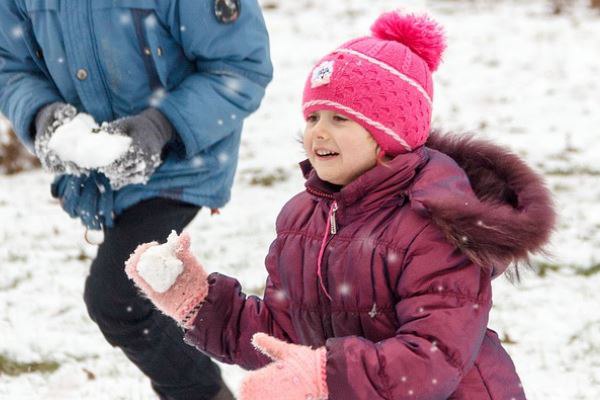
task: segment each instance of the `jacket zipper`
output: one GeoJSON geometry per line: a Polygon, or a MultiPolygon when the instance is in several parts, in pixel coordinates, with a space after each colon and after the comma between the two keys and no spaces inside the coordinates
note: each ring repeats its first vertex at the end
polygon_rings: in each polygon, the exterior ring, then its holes
{"type": "Polygon", "coordinates": [[[319,296],[322,311],[321,314],[322,329],[326,337],[332,337],[334,333],[332,328],[331,317],[331,303],[332,299],[326,288],[328,283],[326,275],[327,270],[322,271],[324,252],[337,233],[338,229],[336,218],[336,213],[338,208],[336,200],[334,200],[329,213],[327,224],[329,229],[326,229],[318,260],[318,269],[317,273],[320,285],[319,296]],[[326,296],[329,301],[328,302],[325,298],[326,296]]]}
{"type": "Polygon", "coordinates": [[[330,232],[332,236],[336,234],[337,232],[337,223],[335,218],[336,212],[338,208],[337,203],[338,202],[334,201],[332,207],[332,211],[331,218],[330,222],[331,228],[330,232]]]}

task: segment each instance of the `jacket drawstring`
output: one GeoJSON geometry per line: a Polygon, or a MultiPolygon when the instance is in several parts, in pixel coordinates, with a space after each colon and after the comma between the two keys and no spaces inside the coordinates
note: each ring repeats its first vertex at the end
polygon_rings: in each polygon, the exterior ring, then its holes
{"type": "Polygon", "coordinates": [[[337,210],[337,202],[333,201],[332,205],[329,211],[325,230],[318,258],[317,267],[317,273],[320,285],[326,296],[332,302],[332,298],[325,287],[323,281],[321,271],[322,264],[322,260],[329,235],[329,234],[334,235],[337,233],[337,223],[335,219],[335,213],[337,210]]]}

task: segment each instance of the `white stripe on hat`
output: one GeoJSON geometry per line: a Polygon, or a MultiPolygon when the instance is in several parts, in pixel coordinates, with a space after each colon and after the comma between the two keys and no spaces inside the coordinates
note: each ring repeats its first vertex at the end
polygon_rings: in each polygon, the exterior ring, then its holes
{"type": "Polygon", "coordinates": [[[388,64],[383,62],[364,54],[354,50],[348,49],[337,49],[332,53],[345,53],[354,55],[380,67],[381,68],[395,75],[407,83],[414,87],[424,96],[430,107],[432,106],[432,100],[428,94],[422,86],[417,82],[396,69],[388,64]]]}
{"type": "Polygon", "coordinates": [[[358,119],[383,132],[395,140],[408,151],[412,151],[412,147],[401,137],[393,130],[387,127],[382,124],[367,117],[363,114],[339,103],[327,100],[313,100],[303,104],[303,110],[316,105],[322,105],[334,107],[358,119]]]}

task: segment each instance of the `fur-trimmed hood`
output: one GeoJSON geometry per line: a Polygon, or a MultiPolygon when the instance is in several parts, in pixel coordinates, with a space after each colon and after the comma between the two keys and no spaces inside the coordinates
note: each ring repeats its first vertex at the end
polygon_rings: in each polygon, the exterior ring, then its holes
{"type": "Polygon", "coordinates": [[[449,156],[466,174],[474,194],[465,198],[465,193],[446,189],[453,184],[446,179],[440,179],[440,174],[452,179],[451,175],[454,171],[446,157],[436,157],[432,154],[422,173],[418,174],[409,194],[412,207],[427,213],[437,226],[441,228],[448,239],[457,245],[474,261],[483,266],[493,268],[493,276],[501,275],[512,262],[527,261],[530,254],[542,251],[552,232],[556,217],[550,193],[546,187],[541,176],[532,170],[520,157],[504,148],[485,140],[477,139],[471,136],[443,134],[433,132],[426,144],[430,153],[439,152],[449,156]],[[436,170],[436,180],[427,180],[427,170],[436,170]]]}

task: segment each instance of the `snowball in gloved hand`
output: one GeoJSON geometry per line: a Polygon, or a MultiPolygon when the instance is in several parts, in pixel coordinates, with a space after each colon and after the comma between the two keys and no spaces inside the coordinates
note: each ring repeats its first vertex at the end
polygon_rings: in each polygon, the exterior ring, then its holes
{"type": "Polygon", "coordinates": [[[110,134],[100,129],[98,125],[90,115],[83,113],[79,113],[72,120],[57,128],[48,145],[50,149],[56,153],[62,160],[75,163],[78,167],[90,170],[102,167],[110,164],[127,152],[130,146],[132,139],[126,136],[120,135],[110,134]]]}

